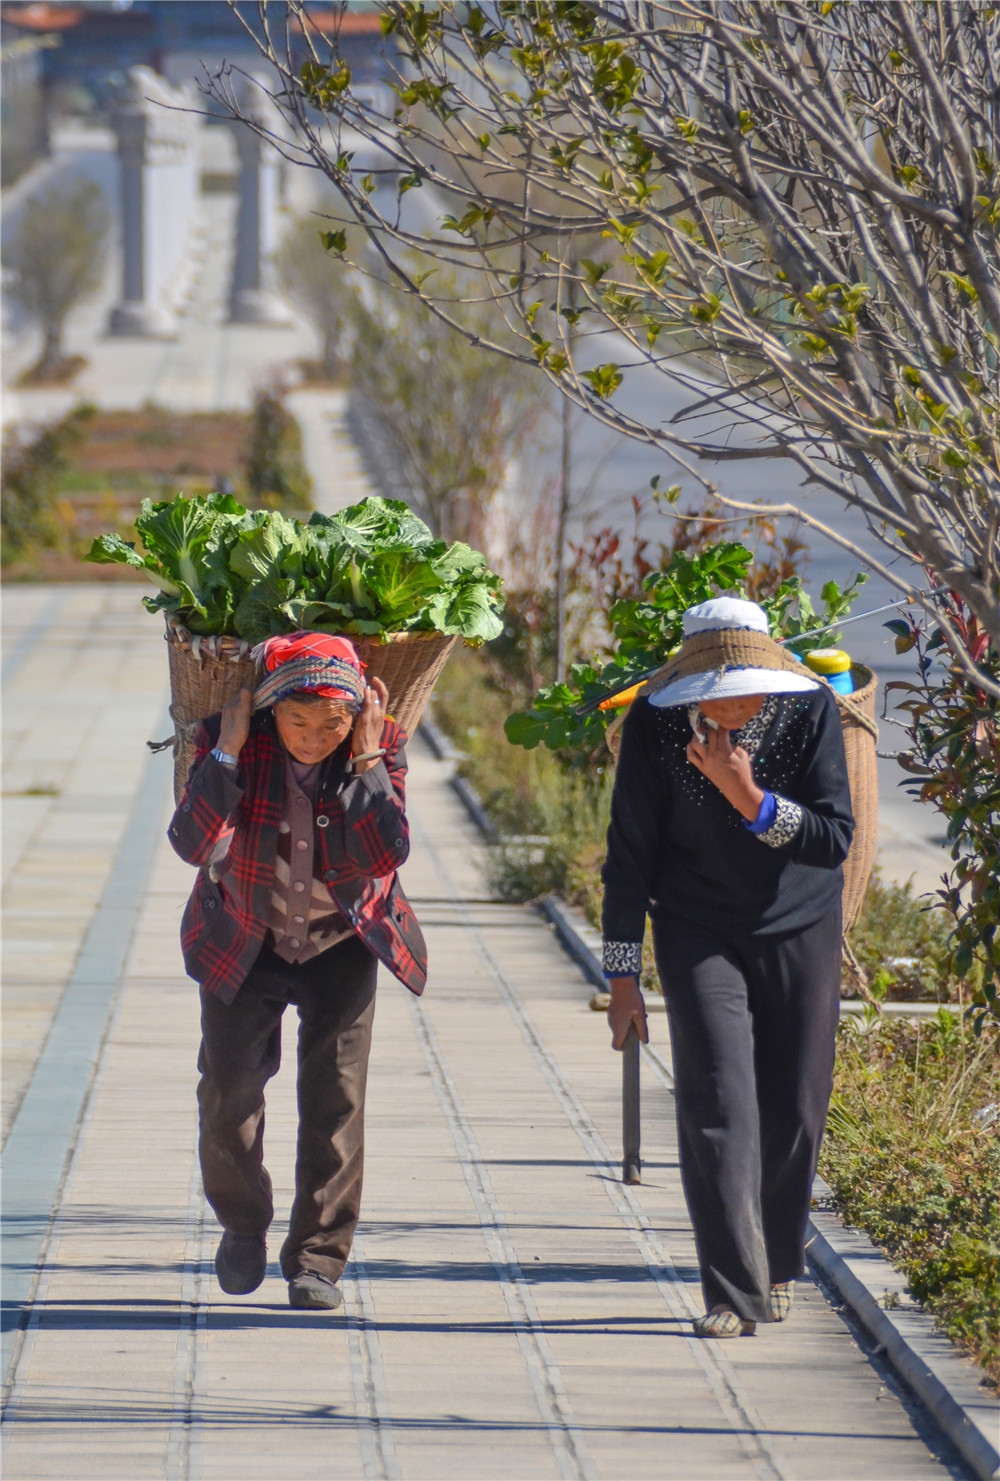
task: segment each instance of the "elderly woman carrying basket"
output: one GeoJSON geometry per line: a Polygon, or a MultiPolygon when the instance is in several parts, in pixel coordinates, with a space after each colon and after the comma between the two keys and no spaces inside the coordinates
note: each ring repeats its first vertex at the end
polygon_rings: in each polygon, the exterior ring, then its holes
{"type": "Polygon", "coordinates": [[[220,1286],[231,1295],[254,1291],[266,1275],[266,1232],[273,1215],[271,1182],[263,1163],[264,1085],[279,1067],[281,1016],[290,1002],[299,1010],[296,1195],[280,1260],[292,1306],[332,1310],[341,1304],[340,1280],[359,1216],[363,1158],[363,1115],[378,960],[418,994],[426,979],[426,951],[418,924],[395,876],[409,851],[404,805],[405,735],[384,713],[388,693],[379,679],[368,685],[353,645],[344,638],[304,633],[267,640],[255,653],[263,670],[255,694],[247,690],[199,727],[194,765],[168,834],[177,853],[200,870],[181,925],[186,970],[201,984],[202,1041],[199,1059],[200,1159],[206,1195],[224,1229],[215,1262],[220,1286]]]}
{"type": "Polygon", "coordinates": [[[604,969],[610,981],[612,1045],[620,1050],[632,1024],[646,1040],[645,1014],[638,979],[646,913],[650,914],[657,967],[668,1010],[674,1064],[682,1178],[694,1229],[706,1308],[694,1329],[703,1336],[727,1337],[753,1333],[757,1321],[783,1321],[791,1310],[793,1282],[804,1270],[804,1244],[811,1190],[831,1089],[840,982],[842,868],[854,831],[840,719],[831,694],[768,637],[765,613],[753,603],[722,597],[689,610],[684,621],[685,642],[647,694],[633,702],[623,728],[604,871],[604,969]]]}

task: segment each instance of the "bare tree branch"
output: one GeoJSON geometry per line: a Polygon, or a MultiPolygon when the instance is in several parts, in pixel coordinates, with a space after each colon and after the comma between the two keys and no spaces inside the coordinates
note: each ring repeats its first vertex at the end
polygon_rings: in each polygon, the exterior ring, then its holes
{"type": "MultiPolygon", "coordinates": [[[[381,111],[355,90],[335,35],[300,68],[269,31],[266,5],[251,30],[276,80],[271,93],[286,122],[283,151],[328,176],[345,206],[328,239],[334,256],[361,263],[370,243],[386,276],[472,342],[529,365],[601,422],[662,452],[714,491],[697,462],[783,456],[864,514],[875,539],[924,566],[961,598],[1000,647],[1000,126],[1000,11],[988,0],[859,0],[830,6],[789,0],[609,0],[556,5],[547,0],[429,9],[405,0],[386,0],[380,9],[395,101],[381,111]],[[473,300],[494,303],[497,333],[463,327],[461,309],[411,265],[413,251],[478,280],[473,300]],[[683,412],[665,423],[646,421],[629,410],[627,382],[639,367],[652,368],[691,396],[683,412]],[[752,424],[760,437],[734,444],[730,429],[752,424]]],[[[223,74],[209,78],[205,88],[231,116],[241,116],[234,91],[223,74]]],[[[960,633],[933,609],[962,663],[960,633]]],[[[302,0],[287,9],[309,33],[302,0]]]]}

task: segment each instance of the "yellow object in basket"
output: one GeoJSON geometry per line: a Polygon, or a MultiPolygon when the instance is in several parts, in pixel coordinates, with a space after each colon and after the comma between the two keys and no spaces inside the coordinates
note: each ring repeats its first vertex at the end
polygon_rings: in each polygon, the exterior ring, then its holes
{"type": "Polygon", "coordinates": [[[645,679],[627,689],[600,702],[598,710],[606,710],[624,707],[632,702],[644,685],[645,679]]]}
{"type": "Polygon", "coordinates": [[[851,667],[851,658],[844,650],[833,648],[813,650],[805,655],[805,663],[814,672],[825,676],[849,672],[851,667]]]}

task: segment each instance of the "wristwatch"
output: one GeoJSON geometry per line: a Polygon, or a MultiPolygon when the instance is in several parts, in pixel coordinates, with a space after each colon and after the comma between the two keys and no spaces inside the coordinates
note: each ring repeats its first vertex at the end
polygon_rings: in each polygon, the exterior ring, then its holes
{"type": "Polygon", "coordinates": [[[211,750],[211,755],[222,764],[236,766],[238,761],[238,758],[225,752],[220,747],[216,747],[211,750]]]}

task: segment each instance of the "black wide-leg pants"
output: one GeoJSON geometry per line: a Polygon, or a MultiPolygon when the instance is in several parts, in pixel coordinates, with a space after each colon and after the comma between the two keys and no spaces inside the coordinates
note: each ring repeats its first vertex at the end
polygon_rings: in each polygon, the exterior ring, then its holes
{"type": "Polygon", "coordinates": [[[338,1281],[346,1262],[360,1213],[364,1148],[363,1115],[375,996],[377,959],[358,937],[353,936],[304,963],[291,965],[265,947],[230,1005],[202,992],[202,1041],[199,1059],[200,1162],[206,1196],[224,1228],[240,1235],[263,1234],[273,1218],[272,1182],[263,1162],[266,1081],[280,1068],[281,1018],[289,1002],[297,1005],[300,1021],[298,1048],[298,1134],[295,1195],[288,1234],[281,1251],[281,1268],[287,1280],[299,1270],[312,1270],[338,1281]]]}
{"type": "Polygon", "coordinates": [[[832,1085],[841,965],[841,915],[839,909],[797,934],[725,940],[698,927],[668,918],[653,919],[653,936],[657,967],[668,1010],[673,1055],[682,1180],[696,1239],[706,1309],[724,1303],[746,1320],[769,1321],[768,1289],[804,1273],[804,1249],[812,1186],[832,1085]]]}

